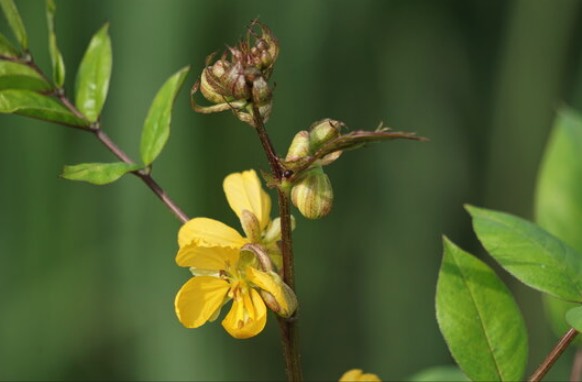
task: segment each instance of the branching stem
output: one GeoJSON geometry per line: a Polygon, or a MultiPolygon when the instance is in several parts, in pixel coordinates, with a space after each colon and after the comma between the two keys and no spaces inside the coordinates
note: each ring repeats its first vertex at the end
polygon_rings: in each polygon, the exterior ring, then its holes
{"type": "MultiPolygon", "coordinates": [[[[188,222],[189,218],[167,194],[159,184],[152,177],[149,169],[139,170],[131,173],[141,179],[182,223],[188,222]]],[[[120,149],[102,129],[98,121],[88,127],[63,124],[60,124],[64,126],[94,133],[99,141],[104,145],[118,158],[122,161],[129,164],[135,163],[124,151],[120,149]]],[[[59,99],[62,104],[72,113],[77,117],[81,119],[87,119],[66,95],[63,89],[56,89],[51,95],[59,99]]],[[[34,70],[48,82],[50,82],[48,78],[40,68],[35,63],[31,55],[27,55],[26,59],[11,58],[0,55],[0,59],[19,62],[27,65],[34,70]]]]}

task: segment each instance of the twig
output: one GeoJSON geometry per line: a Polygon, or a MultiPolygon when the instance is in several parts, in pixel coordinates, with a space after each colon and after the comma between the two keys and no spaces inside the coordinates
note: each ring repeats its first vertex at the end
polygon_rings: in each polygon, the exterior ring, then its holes
{"type": "Polygon", "coordinates": [[[565,334],[556,345],[548,355],[545,360],[541,363],[537,370],[532,374],[528,380],[530,382],[539,382],[545,375],[577,335],[578,333],[575,329],[571,328],[565,334]]]}

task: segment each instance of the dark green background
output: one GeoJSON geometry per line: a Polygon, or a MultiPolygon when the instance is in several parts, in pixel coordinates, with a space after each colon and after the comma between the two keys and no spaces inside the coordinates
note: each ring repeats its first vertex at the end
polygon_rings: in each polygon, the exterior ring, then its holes
{"type": "MultiPolygon", "coordinates": [[[[102,117],[103,128],[134,158],[138,158],[140,129],[153,96],[166,78],[188,63],[194,68],[185,85],[188,89],[203,66],[206,55],[242,38],[247,23],[258,15],[280,39],[281,52],[273,77],[277,84],[273,114],[268,127],[277,150],[283,155],[294,133],[327,116],[341,120],[353,129],[374,129],[380,120],[397,130],[414,131],[431,139],[428,143],[400,141],[378,144],[343,156],[327,170],[335,189],[335,208],[327,218],[314,222],[296,216],[295,244],[303,362],[307,379],[337,379],[345,370],[358,366],[388,379],[402,379],[426,367],[452,362],[434,319],[434,293],[441,256],[441,235],[445,234],[466,249],[483,256],[461,204],[466,202],[531,218],[536,171],[558,105],[582,106],[582,15],[579,1],[554,0],[490,1],[216,1],[57,0],[56,29],[67,68],[67,90],[72,94],[76,69],[91,35],[109,20],[114,54],[110,93],[102,117]]],[[[104,188],[58,179],[63,165],[115,159],[89,134],[19,117],[0,116],[0,379],[99,380],[267,380],[284,378],[277,328],[272,315],[264,334],[245,342],[230,338],[217,322],[195,330],[184,329],[174,316],[173,296],[190,274],[174,264],[178,222],[143,184],[131,176],[104,188]]],[[[187,88],[179,96],[175,107],[170,142],[154,167],[154,176],[189,215],[213,217],[239,227],[220,189],[227,173],[251,168],[268,169],[254,131],[227,113],[205,116],[190,111],[187,88]]],[[[530,371],[540,362],[555,341],[544,320],[539,296],[501,273],[518,297],[530,334],[530,371]]],[[[18,1],[30,38],[31,50],[42,67],[49,70],[44,2],[18,1]]],[[[568,377],[568,360],[563,360],[552,374],[555,379],[568,377]]]]}

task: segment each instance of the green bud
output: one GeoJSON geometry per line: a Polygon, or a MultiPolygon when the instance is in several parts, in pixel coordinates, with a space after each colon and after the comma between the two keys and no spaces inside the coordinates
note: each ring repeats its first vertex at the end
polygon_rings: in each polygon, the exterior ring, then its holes
{"type": "Polygon", "coordinates": [[[319,149],[322,145],[331,140],[336,138],[340,135],[340,131],[344,124],[339,121],[328,119],[323,120],[319,121],[312,124],[309,134],[311,152],[313,153],[319,149]]]}
{"type": "Polygon", "coordinates": [[[208,71],[211,68],[206,68],[208,69],[203,70],[201,75],[200,82],[200,90],[204,97],[209,101],[213,103],[222,103],[225,101],[223,95],[219,92],[219,88],[216,84],[214,79],[211,73],[209,75],[208,71]]]}
{"type": "Polygon", "coordinates": [[[293,186],[291,193],[291,199],[293,203],[299,210],[304,217],[311,219],[316,219],[326,216],[331,210],[333,203],[333,190],[329,178],[323,171],[321,167],[317,167],[308,172],[302,179],[293,186]]]}
{"type": "Polygon", "coordinates": [[[251,242],[255,243],[260,241],[261,237],[261,230],[259,222],[255,214],[245,209],[241,211],[240,221],[246,236],[251,242]]]}
{"type": "Polygon", "coordinates": [[[309,155],[309,148],[310,144],[309,139],[309,133],[306,131],[299,131],[295,136],[292,141],[290,146],[286,157],[286,161],[291,161],[299,159],[305,157],[309,155]]]}

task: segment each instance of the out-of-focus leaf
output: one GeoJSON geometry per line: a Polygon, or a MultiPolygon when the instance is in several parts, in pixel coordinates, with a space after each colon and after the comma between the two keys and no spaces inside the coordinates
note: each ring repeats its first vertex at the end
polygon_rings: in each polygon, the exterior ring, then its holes
{"type": "Polygon", "coordinates": [[[498,261],[500,265],[526,285],[541,291],[568,301],[582,302],[582,260],[580,256],[572,247],[533,223],[509,214],[470,206],[465,206],[473,219],[474,231],[487,251],[498,261]]]}
{"type": "Polygon", "coordinates": [[[57,87],[62,88],[65,78],[65,65],[61,53],[58,48],[57,43],[54,25],[54,17],[56,10],[56,6],[53,0],[46,0],[46,13],[49,37],[49,50],[53,72],[53,81],[57,87]]]}
{"type": "Polygon", "coordinates": [[[28,48],[28,39],[26,31],[23,23],[17,8],[13,0],[0,0],[0,4],[11,29],[22,49],[27,50],[28,48]]]}
{"type": "Polygon", "coordinates": [[[10,57],[18,57],[19,53],[17,49],[8,41],[4,35],[0,34],[0,55],[10,57]]]}
{"type": "Polygon", "coordinates": [[[408,381],[415,382],[440,382],[444,381],[453,382],[468,382],[470,381],[464,373],[456,366],[434,366],[416,373],[408,379],[408,381]]]}
{"type": "Polygon", "coordinates": [[[582,306],[577,306],[573,308],[572,308],[566,312],[565,317],[568,324],[579,332],[582,332],[582,306]]]}
{"type": "Polygon", "coordinates": [[[76,94],[75,103],[78,109],[86,116],[89,121],[94,122],[98,119],[107,96],[112,67],[112,58],[111,41],[108,32],[108,24],[105,24],[92,38],[86,51],[79,67],[76,80],[76,94]]]}
{"type": "MultiPolygon", "coordinates": [[[[582,236],[580,229],[582,222],[582,116],[578,113],[571,109],[564,107],[558,111],[553,127],[539,170],[536,189],[535,208],[536,221],[540,226],[567,243],[582,254],[582,236]]],[[[544,296],[544,306],[556,335],[561,336],[569,327],[564,319],[565,312],[578,305],[548,296],[544,296]]],[[[582,340],[577,339],[576,343],[581,346],[582,340]]]]}
{"type": "Polygon", "coordinates": [[[0,91],[0,113],[11,114],[12,113],[62,124],[78,127],[85,127],[89,126],[89,122],[77,117],[62,105],[51,97],[45,96],[29,90],[8,89],[0,91]]]}
{"type": "Polygon", "coordinates": [[[39,74],[29,66],[15,62],[0,60],[0,90],[7,89],[26,89],[36,91],[45,91],[51,89],[51,85],[39,74]]]}
{"type": "Polygon", "coordinates": [[[169,137],[173,104],[177,94],[181,87],[190,68],[186,66],[173,75],[165,82],[156,95],[151,105],[144,123],[141,140],[140,151],[143,163],[147,166],[153,162],[161,152],[169,137]]]}
{"type": "Polygon", "coordinates": [[[527,359],[527,334],[522,316],[511,294],[505,285],[487,265],[470,254],[464,251],[445,238],[443,242],[444,248],[444,255],[438,278],[436,300],[437,321],[451,353],[463,371],[472,381],[518,381],[523,377],[527,359]]]}
{"type": "Polygon", "coordinates": [[[141,166],[134,164],[130,164],[122,162],[116,162],[114,163],[86,163],[64,167],[62,177],[69,180],[82,181],[97,185],[103,185],[111,183],[117,180],[126,174],[132,171],[138,170],[141,166]]]}

